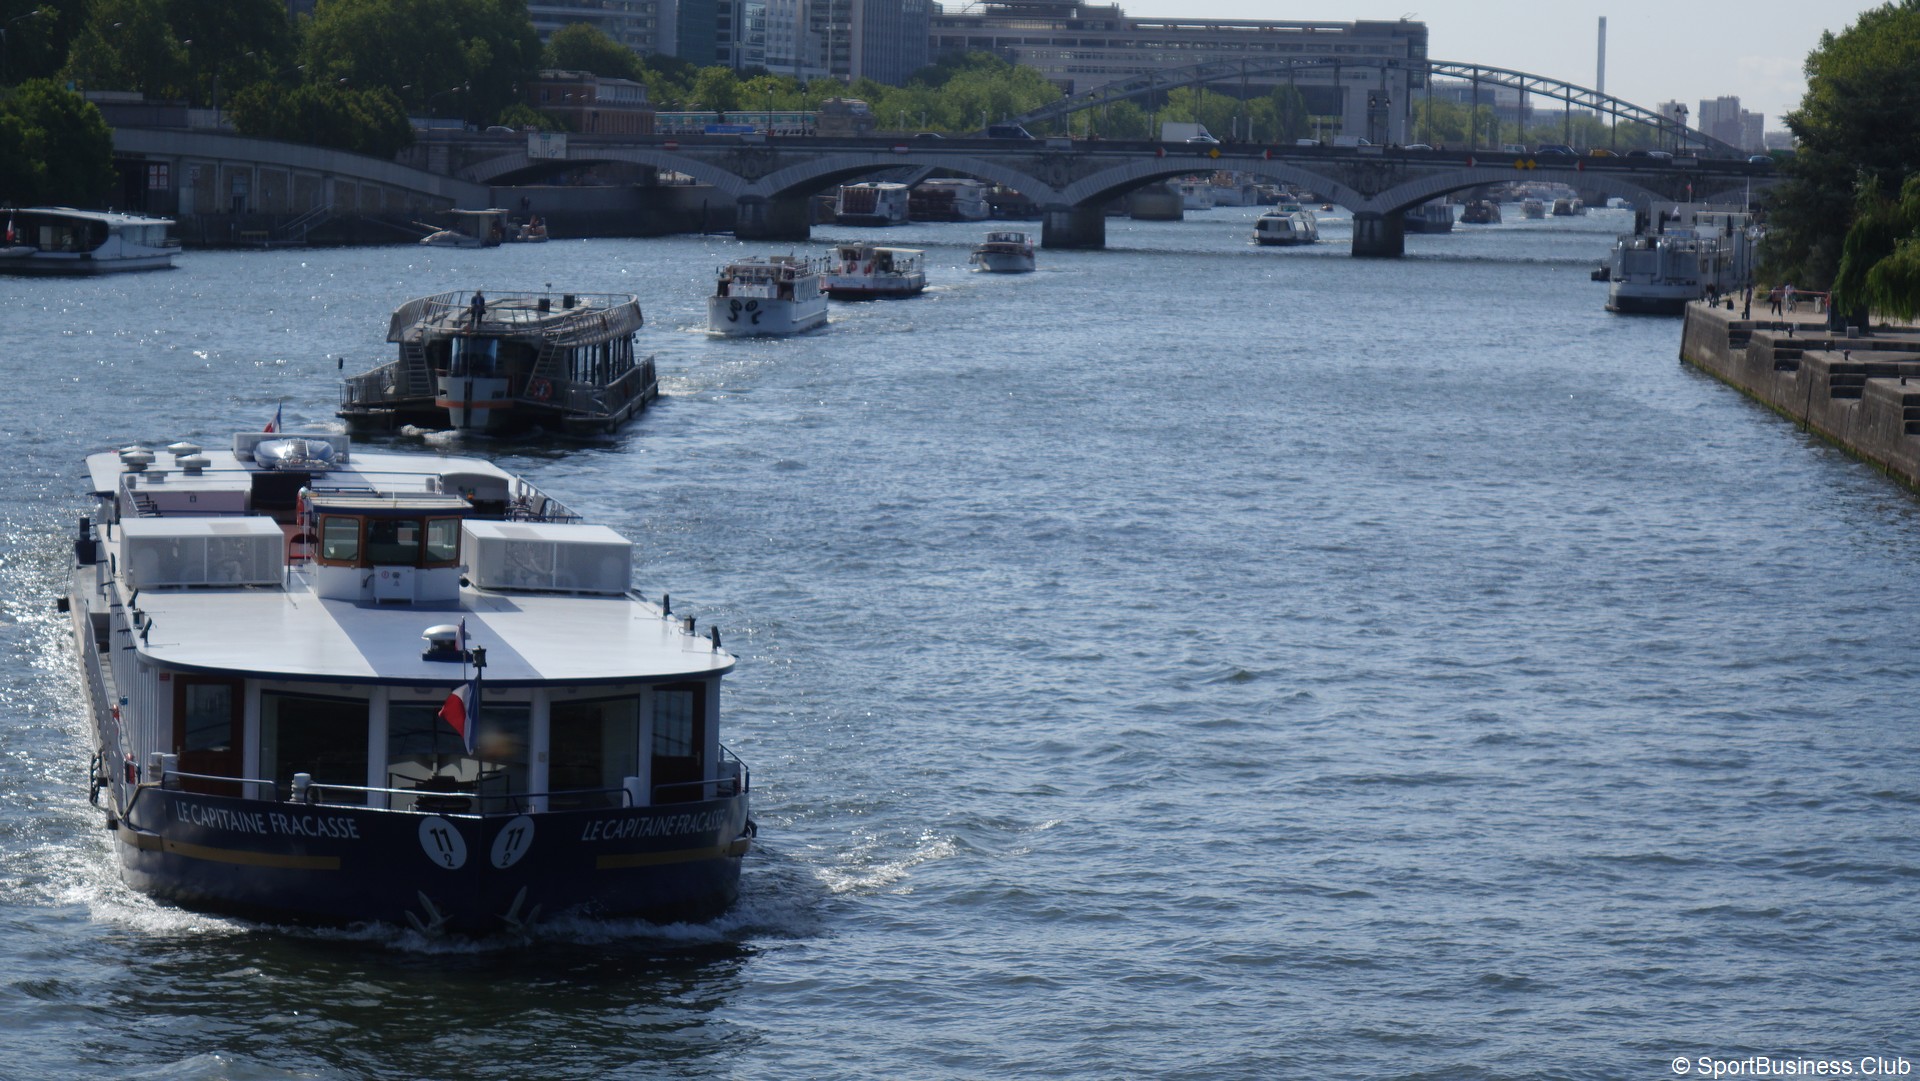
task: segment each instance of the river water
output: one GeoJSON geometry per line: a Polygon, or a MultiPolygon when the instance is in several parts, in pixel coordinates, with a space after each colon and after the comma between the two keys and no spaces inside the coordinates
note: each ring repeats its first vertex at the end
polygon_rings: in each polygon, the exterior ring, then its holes
{"type": "Polygon", "coordinates": [[[1588,273],[1629,218],[1619,211],[1410,237],[1404,261],[1351,260],[1338,219],[1313,250],[1249,247],[1252,209],[1219,209],[1170,224],[1110,220],[1107,251],[1043,253],[1036,275],[967,274],[978,225],[912,225],[884,235],[928,250],[933,288],[915,301],[835,306],[828,330],[779,342],[708,340],[700,330],[714,266],[748,249],[725,237],[574,241],[466,253],[413,248],[185,254],[177,271],[77,282],[0,281],[0,705],[0,1074],[10,1078],[1573,1078],[1674,1077],[1673,1059],[1781,1057],[1920,1059],[1920,740],[1915,733],[1920,553],[1916,501],[1870,470],[1676,362],[1678,319],[1611,317],[1588,273]],[[85,792],[86,743],[76,667],[54,610],[84,492],[83,454],[128,443],[222,442],[284,410],[288,426],[332,425],[338,375],[384,360],[386,315],[401,299],[451,288],[541,288],[640,295],[666,396],[615,438],[570,443],[398,437],[397,444],[484,452],[639,542],[639,586],[720,628],[741,661],[724,697],[725,740],[753,767],[760,832],[736,909],[713,925],[557,924],[531,942],[431,942],[394,930],[296,931],[183,913],[127,892],[85,792]]]}

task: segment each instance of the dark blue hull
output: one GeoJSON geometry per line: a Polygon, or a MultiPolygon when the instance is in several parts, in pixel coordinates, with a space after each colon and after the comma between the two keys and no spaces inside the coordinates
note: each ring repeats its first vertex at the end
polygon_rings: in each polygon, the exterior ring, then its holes
{"type": "Polygon", "coordinates": [[[665,921],[710,918],[734,901],[749,834],[746,794],[665,806],[478,816],[262,801],[142,787],[116,831],[124,879],[135,888],[186,907],[278,921],[340,925],[371,921],[480,935],[520,929],[535,920],[564,912],[665,921]]]}

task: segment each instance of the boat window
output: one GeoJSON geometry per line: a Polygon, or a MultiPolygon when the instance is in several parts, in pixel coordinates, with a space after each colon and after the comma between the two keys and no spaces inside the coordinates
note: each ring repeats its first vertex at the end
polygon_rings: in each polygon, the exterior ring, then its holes
{"type": "Polygon", "coordinates": [[[367,522],[366,554],[369,565],[415,565],[419,563],[421,524],[417,519],[372,519],[367,522]]]}
{"type": "Polygon", "coordinates": [[[620,806],[623,802],[621,792],[589,791],[620,788],[625,777],[635,775],[638,761],[639,701],[637,697],[622,697],[583,702],[553,702],[550,715],[549,790],[556,794],[550,804],[555,809],[578,807],[620,806]]]}
{"type": "Polygon", "coordinates": [[[476,754],[480,762],[480,778],[485,792],[494,794],[482,801],[482,811],[502,811],[517,808],[519,801],[506,799],[508,794],[524,794],[530,790],[529,755],[531,720],[531,706],[526,703],[499,702],[488,700],[480,711],[476,736],[476,754]]]}
{"type": "Polygon", "coordinates": [[[492,376],[498,374],[497,353],[500,339],[488,337],[456,339],[450,373],[455,376],[492,376]]]}
{"type": "MultiPolygon", "coordinates": [[[[274,781],[283,799],[290,793],[294,773],[308,773],[316,784],[364,786],[367,780],[368,748],[368,704],[367,700],[267,692],[261,695],[261,763],[264,774],[274,781]]],[[[327,802],[362,803],[357,795],[336,793],[326,796],[327,802]]]]}
{"type": "Polygon", "coordinates": [[[436,518],[427,520],[425,565],[445,565],[457,562],[459,552],[460,518],[436,518]]]}
{"type": "Polygon", "coordinates": [[[358,564],[361,522],[358,518],[338,516],[323,516],[321,520],[321,531],[322,539],[320,557],[321,561],[331,563],[358,564]]]}
{"type": "Polygon", "coordinates": [[[657,688],[652,694],[652,768],[653,802],[661,803],[694,801],[703,798],[704,786],[695,782],[705,781],[704,760],[705,734],[705,686],[701,684],[674,684],[657,688]]]}

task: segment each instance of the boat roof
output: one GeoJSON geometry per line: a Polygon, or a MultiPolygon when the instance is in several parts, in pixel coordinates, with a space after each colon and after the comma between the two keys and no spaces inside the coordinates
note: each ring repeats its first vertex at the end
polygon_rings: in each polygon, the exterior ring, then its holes
{"type": "Polygon", "coordinates": [[[29,207],[7,211],[11,214],[69,218],[73,220],[101,223],[109,226],[134,225],[175,224],[174,220],[170,218],[132,214],[110,211],[94,211],[63,207],[29,207]]]}
{"type": "MultiPolygon", "coordinates": [[[[463,583],[452,600],[398,605],[319,597],[312,565],[292,565],[278,584],[142,588],[132,601],[149,622],[135,645],[143,659],[166,668],[285,679],[410,685],[459,683],[460,666],[424,659],[423,633],[431,627],[464,622],[470,643],[487,649],[486,679],[494,684],[648,682],[719,675],[733,668],[735,658],[661,609],[632,595],[489,588],[463,583]]],[[[353,451],[330,470],[310,477],[316,505],[369,506],[369,516],[413,506],[422,514],[467,508],[459,493],[471,492],[529,507],[556,507],[538,489],[484,459],[441,454],[353,451]]],[[[176,509],[195,495],[194,506],[238,506],[260,474],[276,472],[256,464],[247,452],[265,433],[241,433],[229,449],[181,448],[170,463],[133,470],[118,450],[91,454],[86,460],[94,494],[112,499],[131,475],[143,498],[166,497],[176,509]],[[228,493],[224,504],[206,493],[228,493]]],[[[171,538],[260,536],[276,542],[283,529],[265,514],[149,511],[123,499],[121,523],[108,532],[108,552],[118,551],[121,536],[171,538]]],[[[516,527],[535,543],[552,543],[572,530],[596,545],[623,539],[601,526],[552,524],[516,527]]],[[[343,440],[339,435],[288,433],[281,437],[343,440]]],[[[500,523],[470,517],[467,521],[484,532],[500,523]]]]}
{"type": "Polygon", "coordinates": [[[583,339],[598,340],[634,334],[645,322],[636,294],[578,293],[554,294],[550,291],[498,291],[482,289],[467,291],[451,291],[408,300],[391,314],[387,341],[396,343],[411,340],[429,328],[478,333],[484,335],[577,335],[583,339]],[[477,329],[471,322],[473,299],[477,293],[485,299],[484,319],[477,329]]]}

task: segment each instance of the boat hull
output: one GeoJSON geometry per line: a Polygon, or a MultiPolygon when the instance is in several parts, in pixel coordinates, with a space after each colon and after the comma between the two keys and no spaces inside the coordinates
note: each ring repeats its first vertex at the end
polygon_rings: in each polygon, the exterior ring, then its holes
{"type": "Polygon", "coordinates": [[[773,298],[708,297],[707,327],[710,333],[731,337],[772,336],[806,332],[825,325],[827,321],[827,297],[823,294],[807,300],[789,300],[773,298]]]}
{"type": "Polygon", "coordinates": [[[39,252],[29,255],[0,258],[0,273],[25,276],[80,277],[124,272],[171,269],[174,265],[175,252],[168,252],[95,258],[92,253],[67,253],[39,252]]]}
{"type": "Polygon", "coordinates": [[[711,918],[736,899],[742,858],[750,845],[747,794],[667,806],[479,816],[272,801],[184,792],[144,785],[114,829],[122,876],[130,887],[184,907],[277,921],[337,925],[371,921],[478,935],[518,929],[538,919],[566,913],[660,921],[711,918]]]}
{"type": "Polygon", "coordinates": [[[920,294],[925,288],[925,276],[857,276],[853,277],[828,275],[822,285],[829,298],[842,300],[898,299],[920,294]]]}
{"type": "Polygon", "coordinates": [[[976,262],[981,271],[993,273],[1023,273],[1035,271],[1036,267],[1035,256],[1031,253],[981,251],[976,254],[976,262]]]}
{"type": "Polygon", "coordinates": [[[1699,297],[1700,287],[1689,285],[1672,289],[1656,287],[1641,287],[1626,289],[1610,288],[1606,309],[1618,313],[1675,315],[1683,313],[1688,302],[1699,297]]]}

